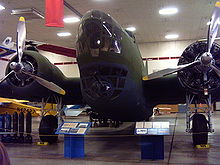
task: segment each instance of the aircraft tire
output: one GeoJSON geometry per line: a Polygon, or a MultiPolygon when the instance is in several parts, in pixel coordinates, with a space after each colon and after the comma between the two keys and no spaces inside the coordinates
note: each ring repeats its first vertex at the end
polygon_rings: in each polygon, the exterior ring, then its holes
{"type": "Polygon", "coordinates": [[[42,119],[40,123],[39,130],[39,136],[41,141],[43,142],[47,142],[51,144],[54,143],[56,143],[58,139],[58,135],[55,135],[55,132],[58,126],[58,120],[56,116],[51,115],[47,115],[47,116],[42,117],[42,119]]]}
{"type": "Polygon", "coordinates": [[[193,135],[192,133],[193,144],[194,146],[202,144],[207,144],[208,140],[208,125],[207,127],[208,122],[206,118],[203,114],[194,114],[193,116],[192,127],[192,131],[193,135]]]}

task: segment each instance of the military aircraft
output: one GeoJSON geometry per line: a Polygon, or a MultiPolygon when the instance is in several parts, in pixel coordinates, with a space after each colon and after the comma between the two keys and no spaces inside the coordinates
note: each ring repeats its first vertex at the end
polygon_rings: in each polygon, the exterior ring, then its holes
{"type": "MultiPolygon", "coordinates": [[[[40,101],[49,98],[49,102],[54,102],[58,100],[64,104],[88,104],[92,110],[105,118],[121,121],[138,121],[149,120],[153,113],[153,107],[159,104],[196,103],[207,103],[210,107],[212,102],[220,100],[220,96],[218,95],[220,83],[219,74],[220,63],[219,58],[220,48],[218,44],[214,43],[217,33],[220,14],[220,2],[216,2],[214,11],[209,28],[208,37],[207,41],[200,41],[193,43],[185,49],[180,59],[178,67],[172,70],[169,69],[158,73],[160,77],[153,75],[146,76],[146,69],[143,64],[142,58],[135,40],[134,35],[126,31],[109,15],[97,10],[92,10],[86,13],[81,20],[78,31],[77,49],[78,51],[77,58],[80,74],[80,78],[68,78],[64,76],[60,70],[49,62],[46,58],[36,51],[25,51],[25,41],[26,35],[24,18],[20,18],[17,29],[17,56],[11,60],[6,70],[6,76],[1,80],[0,95],[6,97],[10,97],[26,99],[33,101],[40,101]],[[170,74],[175,72],[179,73],[175,75],[170,74]]],[[[193,132],[193,138],[194,144],[207,143],[208,132],[212,132],[211,111],[209,108],[206,113],[207,119],[203,114],[199,114],[196,109],[194,112],[187,112],[187,128],[189,132],[193,132]],[[192,129],[190,124],[192,120],[192,129]]],[[[49,134],[47,130],[52,134],[57,125],[57,121],[45,116],[42,120],[40,126],[41,133],[49,134]]],[[[57,139],[48,136],[46,140],[51,142],[57,139]]]]}

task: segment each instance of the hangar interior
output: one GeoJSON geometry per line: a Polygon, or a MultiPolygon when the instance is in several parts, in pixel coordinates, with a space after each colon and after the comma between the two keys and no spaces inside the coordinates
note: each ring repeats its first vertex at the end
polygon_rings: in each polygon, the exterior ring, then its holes
{"type": "MultiPolygon", "coordinates": [[[[146,1],[142,0],[137,3],[131,0],[129,1],[121,1],[119,2],[107,0],[90,0],[81,2],[81,1],[68,2],[76,9],[82,14],[83,14],[92,9],[97,9],[110,14],[124,28],[132,26],[136,27],[135,35],[141,54],[143,58],[160,57],[180,57],[185,48],[194,41],[206,38],[208,25],[207,26],[216,0],[184,1],[183,2],[174,0],[164,1],[146,1]],[[178,6],[179,13],[172,15],[161,15],[158,13],[159,9],[169,6],[178,6]],[[178,39],[166,40],[165,35],[173,33],[180,35],[178,39]],[[106,9],[106,5],[108,5],[109,9],[106,9]]],[[[65,23],[65,28],[49,27],[44,26],[45,20],[43,19],[31,19],[27,21],[27,39],[72,48],[76,48],[76,38],[79,22],[73,23],[65,23]],[[57,32],[70,32],[72,36],[62,37],[58,37],[57,32]]],[[[7,36],[11,36],[15,42],[16,36],[16,29],[18,17],[11,15],[11,10],[16,9],[36,8],[39,12],[44,13],[44,1],[28,1],[26,2],[22,0],[16,1],[8,1],[6,0],[1,2],[8,7],[0,12],[1,24],[0,40],[3,42],[7,36]]],[[[176,65],[178,60],[156,60],[155,62],[151,61],[148,67],[149,74],[153,72],[153,70],[159,70],[171,67],[170,65],[176,65]],[[155,65],[158,68],[154,68],[155,65]]],[[[64,74],[70,77],[79,77],[79,72],[77,66],[69,65],[65,65],[61,66],[58,66],[64,74]],[[72,73],[68,72],[69,67],[70,68],[75,70],[72,73]]],[[[44,54],[53,63],[58,62],[75,61],[75,59],[63,57],[64,56],[54,56],[50,54],[44,54]]],[[[76,17],[78,16],[64,7],[64,17],[76,17]]],[[[4,70],[7,62],[1,60],[1,70],[4,70]]],[[[1,71],[1,78],[5,74],[1,71]]]]}
{"type": "MultiPolygon", "coordinates": [[[[37,117],[33,119],[33,137],[34,143],[30,144],[21,144],[9,143],[5,144],[12,165],[59,164],[144,164],[219,164],[219,116],[220,105],[217,101],[213,117],[214,133],[210,133],[208,142],[211,147],[201,149],[193,148],[191,134],[185,132],[186,128],[185,113],[170,113],[163,109],[161,114],[152,118],[152,122],[163,121],[169,121],[170,125],[170,134],[164,137],[164,160],[141,160],[140,145],[140,137],[134,135],[135,122],[124,122],[117,128],[102,127],[92,128],[85,137],[85,158],[68,159],[63,157],[64,144],[65,138],[60,134],[58,144],[52,144],[45,146],[37,146],[35,142],[39,142],[38,129],[41,118],[37,117]]],[[[191,44],[196,41],[206,39],[209,26],[209,21],[213,11],[215,4],[218,0],[140,0],[136,1],[132,0],[64,0],[80,13],[83,15],[88,11],[94,9],[102,11],[111,15],[124,29],[131,30],[134,35],[148,74],[156,72],[163,69],[175,67],[178,63],[180,57],[185,49],[191,44]],[[168,7],[177,7],[176,14],[160,15],[159,10],[168,7]],[[166,35],[174,35],[174,38],[167,38],[166,35]]],[[[12,37],[12,41],[16,43],[16,29],[19,17],[23,14],[12,14],[13,10],[29,9],[38,11],[41,16],[30,13],[23,15],[26,19],[27,40],[32,41],[37,44],[46,43],[68,48],[75,49],[80,21],[79,16],[64,6],[64,18],[74,17],[75,21],[69,22],[64,22],[64,28],[58,27],[46,27],[44,18],[45,12],[45,0],[2,0],[0,3],[6,9],[0,10],[0,43],[4,41],[6,37],[12,37]],[[62,32],[68,32],[69,36],[57,36],[62,32]]],[[[66,77],[80,77],[79,69],[76,57],[70,57],[63,55],[42,50],[38,51],[44,56],[53,64],[59,68],[66,77]]],[[[0,78],[4,78],[6,68],[14,54],[3,57],[0,56],[0,78]]],[[[66,117],[65,121],[83,122],[90,121],[87,113],[83,112],[79,116],[70,118],[66,117]]],[[[214,41],[219,44],[219,37],[214,41]]],[[[16,49],[16,44],[10,48],[16,49]]]]}

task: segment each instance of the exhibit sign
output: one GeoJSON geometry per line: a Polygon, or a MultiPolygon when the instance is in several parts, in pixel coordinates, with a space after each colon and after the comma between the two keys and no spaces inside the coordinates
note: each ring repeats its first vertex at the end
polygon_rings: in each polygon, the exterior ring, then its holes
{"type": "Polygon", "coordinates": [[[91,123],[89,122],[72,122],[66,121],[62,123],[58,128],[56,132],[56,134],[72,135],[85,135],[90,127],[91,125],[91,123]]]}
{"type": "Polygon", "coordinates": [[[140,135],[168,135],[170,134],[169,123],[170,122],[136,122],[135,133],[135,134],[140,135]]]}

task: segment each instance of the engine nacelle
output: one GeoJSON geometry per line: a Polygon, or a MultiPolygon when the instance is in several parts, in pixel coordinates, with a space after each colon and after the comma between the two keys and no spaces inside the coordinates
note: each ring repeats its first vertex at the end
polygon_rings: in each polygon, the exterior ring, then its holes
{"type": "MultiPolygon", "coordinates": [[[[204,89],[207,89],[209,93],[213,91],[219,87],[220,85],[220,79],[213,69],[211,67],[200,64],[201,65],[196,65],[192,67],[184,69],[184,70],[178,72],[178,77],[180,81],[184,88],[185,88],[190,92],[194,94],[202,94],[204,93],[204,89]],[[205,77],[206,81],[204,81],[204,76],[207,76],[205,77]]],[[[201,57],[207,50],[207,42],[203,41],[197,41],[188,46],[184,51],[179,60],[178,65],[182,65],[194,62],[195,61],[201,57]]],[[[213,61],[218,68],[220,68],[220,46],[216,43],[214,43],[211,52],[212,55],[214,60],[213,61]]]]}
{"type": "MultiPolygon", "coordinates": [[[[23,54],[22,61],[21,61],[23,66],[22,66],[25,72],[32,73],[32,74],[37,75],[49,81],[54,82],[59,82],[59,79],[63,79],[64,77],[63,73],[55,66],[45,57],[39,53],[35,51],[25,51],[23,54]]],[[[27,87],[33,85],[34,81],[34,79],[27,75],[22,73],[23,72],[17,72],[15,73],[10,75],[7,80],[13,86],[22,88],[23,87],[27,87]]],[[[13,62],[17,63],[18,61],[18,59],[16,55],[9,63],[6,69],[6,74],[7,74],[12,70],[10,65],[13,65],[13,62]]]]}
{"type": "MultiPolygon", "coordinates": [[[[54,83],[58,85],[62,85],[63,81],[64,81],[65,77],[61,71],[55,66],[45,57],[39,53],[35,51],[24,51],[21,62],[21,66],[24,71],[38,76],[49,81],[54,83]]],[[[54,93],[48,89],[47,89],[41,85],[28,75],[22,73],[19,68],[17,72],[15,69],[15,72],[9,75],[7,79],[6,80],[7,82],[10,86],[12,93],[9,94],[9,96],[14,95],[16,94],[17,96],[21,95],[22,97],[21,98],[25,96],[40,97],[48,96],[49,95],[54,93]]],[[[13,67],[13,63],[18,63],[18,59],[16,55],[9,63],[6,69],[6,75],[14,69],[13,67]]],[[[16,65],[14,66],[18,67],[20,66],[16,65]]]]}

